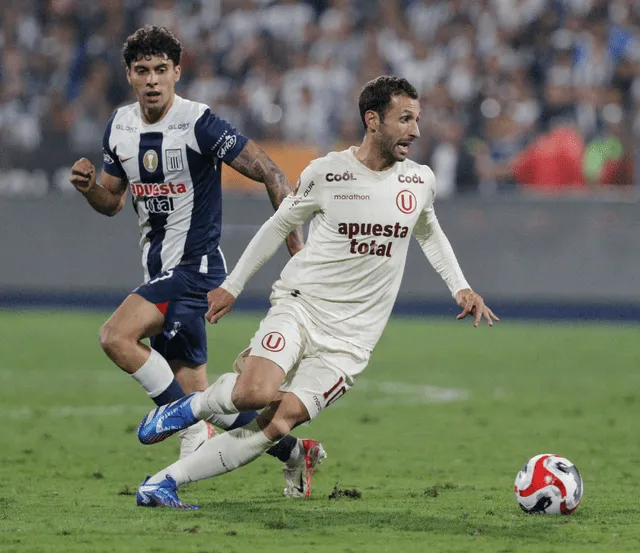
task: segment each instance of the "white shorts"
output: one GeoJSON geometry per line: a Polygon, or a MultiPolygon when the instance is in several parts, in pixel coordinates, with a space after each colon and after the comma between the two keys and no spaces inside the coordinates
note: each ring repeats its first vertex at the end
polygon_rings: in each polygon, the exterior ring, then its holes
{"type": "Polygon", "coordinates": [[[322,410],[337,400],[352,387],[355,377],[365,369],[370,357],[370,351],[330,335],[315,325],[305,310],[299,305],[284,301],[273,306],[262,321],[248,348],[239,355],[234,366],[235,372],[242,372],[244,358],[248,355],[267,358],[281,367],[286,375],[279,390],[295,394],[305,406],[311,419],[315,418],[322,410]]]}

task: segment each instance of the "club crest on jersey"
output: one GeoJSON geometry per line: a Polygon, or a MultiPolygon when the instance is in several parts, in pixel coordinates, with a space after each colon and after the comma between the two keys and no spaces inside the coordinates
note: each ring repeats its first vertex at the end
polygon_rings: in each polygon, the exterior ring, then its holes
{"type": "Polygon", "coordinates": [[[158,166],[158,158],[157,154],[155,150],[150,149],[145,152],[143,158],[143,165],[146,170],[150,173],[155,172],[158,166]]]}
{"type": "Polygon", "coordinates": [[[398,208],[402,213],[407,214],[411,214],[416,208],[417,204],[417,200],[415,196],[411,191],[407,190],[403,190],[398,193],[396,200],[396,204],[398,208]]]}
{"type": "Polygon", "coordinates": [[[276,352],[282,351],[285,346],[285,338],[281,333],[277,332],[271,332],[264,336],[261,343],[263,348],[269,351],[276,352]]]}
{"type": "Polygon", "coordinates": [[[172,171],[183,171],[183,166],[182,149],[167,149],[165,152],[165,163],[167,170],[172,171]]]}

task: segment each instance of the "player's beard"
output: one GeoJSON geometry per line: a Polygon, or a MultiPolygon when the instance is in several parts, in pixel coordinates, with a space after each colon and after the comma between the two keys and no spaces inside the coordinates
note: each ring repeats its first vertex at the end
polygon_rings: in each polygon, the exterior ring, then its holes
{"type": "Polygon", "coordinates": [[[407,158],[408,154],[408,148],[407,151],[407,155],[402,155],[398,150],[398,140],[394,137],[390,135],[386,135],[384,138],[384,146],[382,150],[384,156],[390,163],[401,162],[407,158]]]}
{"type": "MultiPolygon", "coordinates": [[[[379,133],[379,149],[381,156],[391,165],[396,162],[401,162],[408,158],[408,146],[407,146],[405,156],[398,151],[398,146],[399,142],[403,142],[403,138],[398,138],[392,134],[388,133],[381,126],[379,133]]],[[[410,145],[411,141],[404,140],[410,145]]]]}

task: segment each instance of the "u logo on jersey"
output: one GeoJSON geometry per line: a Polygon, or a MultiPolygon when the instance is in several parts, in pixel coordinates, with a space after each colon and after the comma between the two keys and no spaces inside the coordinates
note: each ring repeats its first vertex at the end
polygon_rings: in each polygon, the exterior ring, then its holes
{"type": "Polygon", "coordinates": [[[146,170],[150,173],[155,172],[158,166],[158,157],[156,151],[152,149],[148,149],[144,154],[143,159],[143,164],[146,170]]]}
{"type": "Polygon", "coordinates": [[[261,344],[263,348],[269,351],[274,352],[278,352],[283,350],[285,346],[285,338],[281,333],[277,332],[271,332],[263,337],[261,344]]]}
{"type": "Polygon", "coordinates": [[[411,191],[407,190],[403,190],[398,193],[396,200],[396,204],[399,210],[403,213],[407,214],[411,214],[415,210],[417,205],[417,201],[415,195],[411,191]]]}

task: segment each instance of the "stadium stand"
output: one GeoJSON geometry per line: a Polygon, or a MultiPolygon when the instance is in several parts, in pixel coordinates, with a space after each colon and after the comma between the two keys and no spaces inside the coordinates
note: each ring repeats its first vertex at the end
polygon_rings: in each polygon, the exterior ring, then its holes
{"type": "MultiPolygon", "coordinates": [[[[123,38],[143,24],[167,25],[178,35],[186,48],[178,93],[205,103],[251,137],[269,143],[274,151],[285,151],[294,142],[303,161],[337,146],[360,141],[362,129],[355,103],[362,83],[384,72],[408,77],[422,94],[422,136],[411,157],[431,165],[438,176],[439,196],[507,193],[516,191],[594,193],[613,188],[635,193],[639,179],[640,123],[640,3],[635,0],[98,0],[22,0],[4,8],[0,20],[0,192],[41,194],[65,188],[66,170],[77,157],[99,154],[105,122],[114,108],[131,100],[120,53],[123,38]]],[[[248,186],[239,179],[230,178],[228,185],[248,186]]]]}

